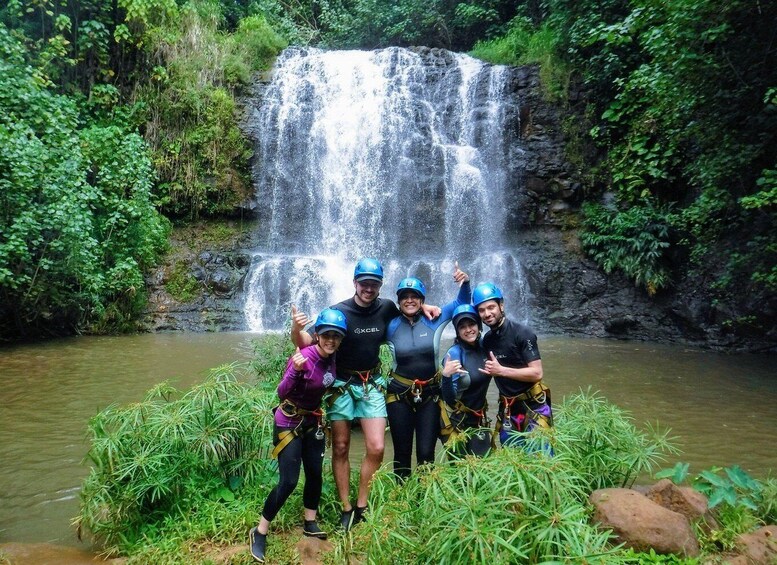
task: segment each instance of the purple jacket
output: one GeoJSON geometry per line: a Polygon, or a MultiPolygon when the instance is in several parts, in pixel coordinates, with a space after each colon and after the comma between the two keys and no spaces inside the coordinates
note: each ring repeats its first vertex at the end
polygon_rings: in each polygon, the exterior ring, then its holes
{"type": "MultiPolygon", "coordinates": [[[[281,401],[288,400],[294,403],[298,408],[311,411],[319,408],[325,391],[334,381],[336,373],[335,355],[325,358],[320,356],[315,344],[301,349],[301,354],[308,359],[302,372],[294,369],[292,359],[288,360],[286,369],[277,390],[278,396],[281,401]]],[[[275,413],[275,424],[280,427],[296,427],[303,417],[290,417],[284,414],[279,408],[275,413]]],[[[314,416],[305,416],[305,425],[312,425],[317,421],[314,416]]]]}

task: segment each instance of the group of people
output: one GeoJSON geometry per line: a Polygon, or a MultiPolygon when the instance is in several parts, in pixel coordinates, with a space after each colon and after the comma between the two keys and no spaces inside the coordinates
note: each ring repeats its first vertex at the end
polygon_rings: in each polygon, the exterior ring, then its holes
{"type": "Polygon", "coordinates": [[[519,445],[523,438],[511,432],[553,426],[549,389],[542,383],[543,373],[536,335],[526,326],[505,317],[503,293],[492,283],[483,283],[471,289],[469,277],[455,262],[453,279],[459,286],[456,298],[441,308],[427,304],[425,284],[417,278],[404,278],[396,288],[397,303],[379,298],[384,276],[380,261],[369,258],[358,261],[354,271],[354,296],[322,311],[311,326],[307,315],[292,307],[291,338],[296,347],[277,389],[280,402],[274,413],[274,455],[278,460],[280,480],[267,497],[259,524],[248,533],[253,559],[264,563],[269,525],[298,483],[301,466],[305,470],[303,534],[323,539],[327,537],[315,521],[321,494],[326,425],[331,428],[333,476],[342,505],[341,526],[346,531],[364,519],[367,510],[370,480],[383,462],[385,429],[388,422],[394,448],[393,471],[401,481],[410,475],[414,438],[417,464],[433,463],[437,438],[449,445],[451,455],[486,455],[498,434],[502,446],[519,445]],[[358,420],[366,443],[355,501],[350,498],[350,447],[353,420],[358,420]],[[499,404],[493,436],[487,418],[486,394],[493,378],[499,392],[499,404]],[[441,333],[451,320],[456,331],[455,341],[440,362],[441,333]],[[380,345],[387,343],[392,355],[392,367],[388,375],[381,374],[380,345]],[[490,330],[482,335],[484,323],[490,330]]]}

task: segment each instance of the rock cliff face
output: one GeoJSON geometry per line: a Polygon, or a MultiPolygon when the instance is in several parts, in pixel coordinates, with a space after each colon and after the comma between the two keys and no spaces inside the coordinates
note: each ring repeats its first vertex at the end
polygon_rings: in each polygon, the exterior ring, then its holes
{"type": "MultiPolygon", "coordinates": [[[[737,317],[738,311],[722,311],[720,306],[713,306],[698,280],[685,273],[677,273],[673,288],[651,297],[620,275],[606,275],[582,253],[577,236],[578,212],[583,190],[576,167],[567,160],[565,150],[566,140],[560,124],[568,117],[562,109],[544,100],[536,66],[513,69],[509,83],[520,103],[512,111],[517,114],[515,138],[520,142],[509,148],[509,177],[506,199],[506,241],[520,258],[530,291],[528,318],[538,333],[673,342],[728,350],[777,351],[777,331],[774,327],[753,331],[727,329],[720,321],[726,316],[737,317]]],[[[243,206],[242,214],[258,219],[259,227],[242,232],[230,241],[214,246],[204,243],[193,245],[147,278],[151,299],[145,323],[150,330],[181,330],[202,331],[247,329],[242,309],[245,293],[244,285],[251,261],[252,250],[262,238],[263,219],[268,218],[260,202],[254,201],[243,206]],[[185,261],[189,276],[197,282],[196,296],[186,303],[175,300],[166,289],[175,261],[185,261]]],[[[254,96],[246,101],[249,107],[260,102],[266,83],[257,82],[254,96]]],[[[425,56],[438,56],[441,66],[445,64],[445,54],[428,51],[425,56]]],[[[252,139],[257,133],[247,123],[245,133],[252,139]]],[[[775,310],[775,303],[762,306],[775,310]]]]}

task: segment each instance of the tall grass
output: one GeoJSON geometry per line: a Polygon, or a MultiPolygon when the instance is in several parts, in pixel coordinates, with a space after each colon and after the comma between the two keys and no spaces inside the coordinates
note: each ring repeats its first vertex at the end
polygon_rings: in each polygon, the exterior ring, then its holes
{"type": "Polygon", "coordinates": [[[638,431],[626,413],[591,392],[582,392],[565,400],[559,408],[556,428],[548,432],[537,430],[525,435],[526,449],[501,449],[486,458],[469,457],[446,464],[421,468],[403,486],[397,486],[391,474],[384,468],[374,477],[370,505],[376,510],[365,525],[355,529],[351,537],[339,540],[335,550],[334,562],[465,564],[470,563],[592,563],[617,561],[618,557],[608,545],[608,535],[590,525],[587,497],[594,488],[629,485],[642,472],[649,471],[665,452],[672,452],[671,440],[664,434],[638,431]],[[547,444],[553,445],[555,456],[548,456],[547,444]]]}
{"type": "MultiPolygon", "coordinates": [[[[637,431],[626,414],[596,394],[584,391],[565,400],[557,409],[557,428],[525,434],[526,449],[501,449],[486,458],[473,457],[421,467],[401,486],[385,467],[374,476],[368,521],[346,536],[337,536],[333,562],[400,563],[591,563],[614,558],[607,544],[608,536],[589,524],[588,495],[593,488],[628,485],[673,448],[667,435],[637,431]],[[556,454],[549,457],[546,445],[551,444],[556,454]]],[[[188,563],[206,560],[208,547],[245,542],[246,532],[258,519],[264,499],[277,480],[277,464],[269,457],[272,437],[271,407],[276,403],[275,389],[291,347],[286,336],[265,338],[256,345],[254,360],[248,364],[230,364],[214,369],[205,381],[183,394],[164,383],[154,387],[140,403],[105,409],[89,421],[91,471],[83,486],[77,526],[90,531],[102,543],[106,553],[130,555],[130,563],[188,563]]],[[[327,465],[320,515],[326,529],[333,531],[340,512],[332,478],[327,465]]],[[[300,523],[301,495],[298,489],[273,522],[273,532],[287,531],[300,523]]],[[[290,551],[273,535],[273,555],[286,555],[290,551]]]]}
{"type": "Polygon", "coordinates": [[[571,69],[557,53],[557,48],[560,38],[557,31],[546,22],[535,28],[531,21],[524,17],[516,17],[510,23],[509,30],[503,37],[476,43],[471,52],[473,56],[495,64],[516,65],[540,64],[540,78],[547,97],[551,100],[562,101],[566,97],[571,69]]]}
{"type": "Polygon", "coordinates": [[[248,525],[256,520],[258,504],[275,481],[276,464],[269,456],[272,446],[272,427],[271,408],[277,401],[274,391],[283,361],[276,351],[284,348],[278,340],[266,341],[258,347],[259,354],[250,371],[248,365],[233,363],[213,369],[205,381],[182,394],[164,382],[153,388],[143,401],[124,407],[110,406],[91,419],[87,428],[92,445],[87,457],[93,466],[82,487],[80,512],[75,521],[79,529],[87,529],[103,544],[107,553],[133,553],[157,532],[173,526],[175,521],[182,520],[191,527],[196,512],[206,507],[213,527],[207,528],[207,535],[217,539],[232,531],[237,535],[244,535],[248,525]],[[241,498],[250,500],[247,508],[237,512],[241,498]],[[230,512],[244,517],[229,517],[230,512]]]}

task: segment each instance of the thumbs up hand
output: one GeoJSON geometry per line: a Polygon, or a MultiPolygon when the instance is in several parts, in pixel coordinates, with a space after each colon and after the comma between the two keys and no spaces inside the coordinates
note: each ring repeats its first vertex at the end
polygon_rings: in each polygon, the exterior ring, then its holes
{"type": "Polygon", "coordinates": [[[299,346],[297,347],[293,356],[292,357],[292,362],[293,366],[296,371],[302,371],[306,368],[306,363],[308,359],[301,354],[299,346]]]}
{"type": "Polygon", "coordinates": [[[454,270],[453,277],[455,282],[460,286],[465,282],[469,281],[469,277],[468,274],[461,270],[459,267],[458,261],[454,261],[454,270]]]}
{"type": "Polygon", "coordinates": [[[309,320],[306,314],[297,310],[297,308],[293,303],[291,306],[291,320],[292,324],[291,329],[292,334],[296,332],[304,331],[305,326],[309,324],[309,320]]]}

